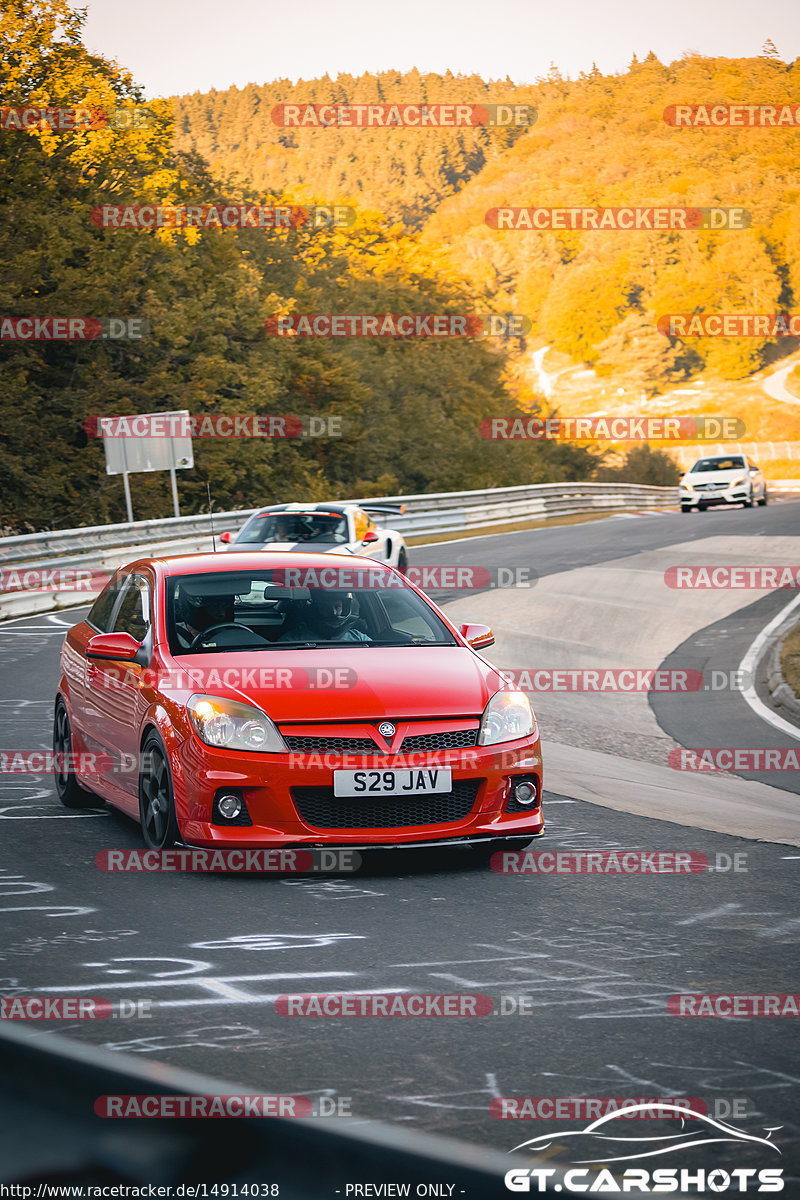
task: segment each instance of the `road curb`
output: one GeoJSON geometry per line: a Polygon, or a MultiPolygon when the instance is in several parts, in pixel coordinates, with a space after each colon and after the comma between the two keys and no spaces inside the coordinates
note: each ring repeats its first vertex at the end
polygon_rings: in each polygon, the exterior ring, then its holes
{"type": "Polygon", "coordinates": [[[767,687],[773,706],[777,709],[781,709],[784,715],[800,727],[800,700],[783,677],[781,666],[781,651],[784,640],[797,624],[797,617],[793,613],[770,637],[766,643],[761,661],[766,664],[766,679],[767,687]]]}

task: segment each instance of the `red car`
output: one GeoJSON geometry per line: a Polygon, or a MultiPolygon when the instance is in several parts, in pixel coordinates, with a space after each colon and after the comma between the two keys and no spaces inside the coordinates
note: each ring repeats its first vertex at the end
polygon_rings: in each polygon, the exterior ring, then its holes
{"type": "Polygon", "coordinates": [[[84,620],[70,629],[63,644],[54,721],[54,751],[64,756],[55,780],[59,797],[69,808],[95,803],[97,795],[140,822],[146,845],[161,850],[178,843],[204,847],[372,847],[467,844],[494,850],[521,847],[543,832],[541,751],[535,718],[526,694],[509,690],[500,674],[475,651],[495,640],[487,625],[453,626],[439,609],[394,567],[325,554],[229,552],[137,561],[117,571],[84,620]]]}

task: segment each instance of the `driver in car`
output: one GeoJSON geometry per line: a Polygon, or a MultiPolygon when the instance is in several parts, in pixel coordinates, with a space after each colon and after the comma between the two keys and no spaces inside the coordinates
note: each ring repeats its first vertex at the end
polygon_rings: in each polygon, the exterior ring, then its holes
{"type": "Polygon", "coordinates": [[[175,629],[181,641],[189,647],[200,634],[216,625],[234,623],[234,601],[231,595],[200,595],[184,592],[181,598],[181,619],[176,621],[175,629]]]}
{"type": "Polygon", "coordinates": [[[291,625],[278,641],[323,641],[368,642],[372,640],[355,626],[356,618],[352,611],[352,593],[316,589],[311,591],[306,611],[297,624],[291,625]]]}
{"type": "Polygon", "coordinates": [[[277,515],[274,521],[274,533],[271,541],[282,543],[288,543],[297,540],[292,529],[293,522],[291,517],[284,515],[277,515]]]}

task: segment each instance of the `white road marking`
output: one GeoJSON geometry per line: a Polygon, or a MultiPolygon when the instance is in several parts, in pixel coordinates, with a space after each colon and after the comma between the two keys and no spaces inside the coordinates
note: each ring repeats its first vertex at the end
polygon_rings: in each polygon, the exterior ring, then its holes
{"type": "MultiPolygon", "coordinates": [[[[800,596],[797,596],[786,605],[768,625],[764,627],[753,642],[739,665],[740,679],[755,678],[755,668],[764,645],[770,636],[786,619],[789,614],[800,605],[800,596]]],[[[743,698],[757,715],[783,733],[787,734],[795,740],[800,742],[800,729],[776,714],[761,700],[756,691],[754,682],[747,687],[740,689],[743,698]]]]}

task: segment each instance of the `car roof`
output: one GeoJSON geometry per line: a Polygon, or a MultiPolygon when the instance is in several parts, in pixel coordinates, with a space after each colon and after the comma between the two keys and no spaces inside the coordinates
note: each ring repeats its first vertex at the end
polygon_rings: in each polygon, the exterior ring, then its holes
{"type": "Polygon", "coordinates": [[[314,512],[343,514],[357,506],[352,504],[320,503],[311,503],[307,504],[297,503],[278,505],[271,505],[259,510],[256,516],[262,516],[274,513],[307,513],[314,512]]]}
{"type": "Polygon", "coordinates": [[[707,461],[724,460],[737,457],[744,458],[748,456],[740,451],[732,451],[726,454],[706,455],[701,455],[700,461],[707,461]]]}
{"type": "Polygon", "coordinates": [[[124,569],[148,567],[166,577],[215,571],[226,572],[240,570],[253,572],[300,566],[304,571],[329,569],[339,563],[346,563],[349,568],[359,568],[372,570],[395,571],[390,565],[373,559],[363,559],[348,553],[341,554],[285,551],[233,551],[161,557],[141,558],[126,564],[124,569]]]}

